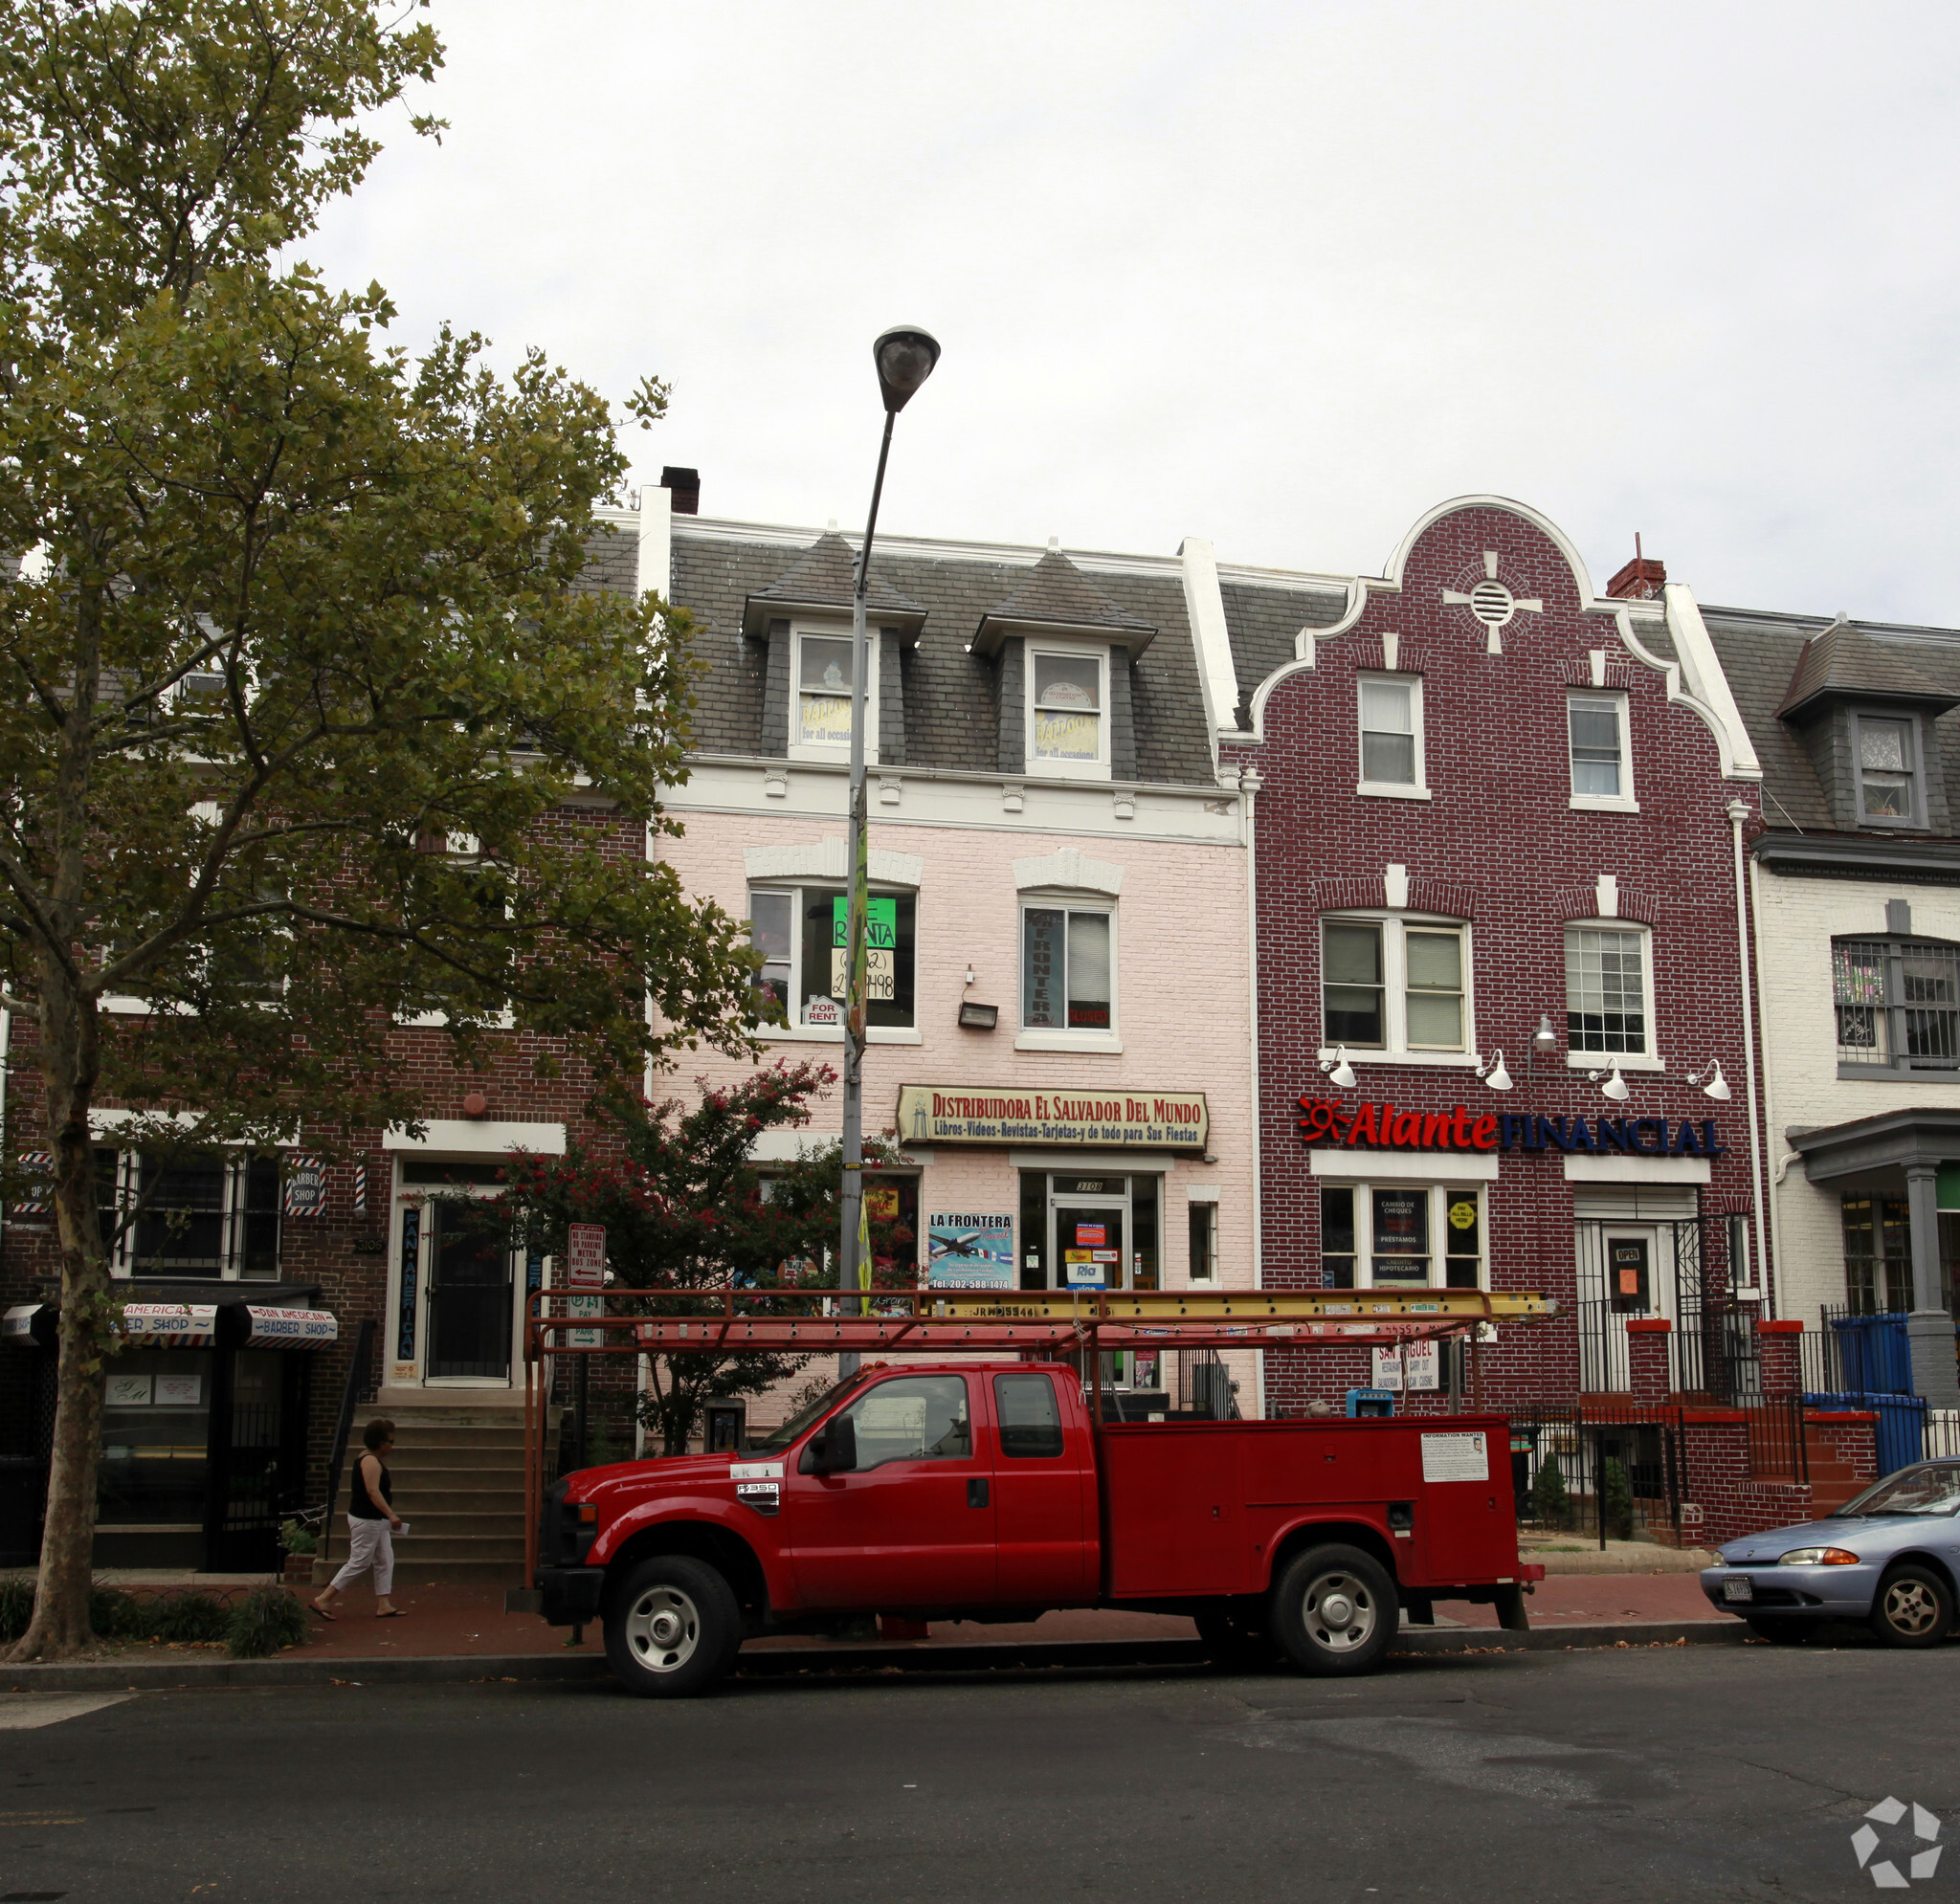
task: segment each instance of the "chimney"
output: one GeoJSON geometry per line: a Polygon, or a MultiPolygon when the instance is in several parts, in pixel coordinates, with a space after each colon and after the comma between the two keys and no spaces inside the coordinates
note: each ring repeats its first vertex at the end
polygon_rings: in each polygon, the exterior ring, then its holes
{"type": "Polygon", "coordinates": [[[698,469],[668,466],[661,470],[660,486],[671,491],[671,505],[673,513],[694,515],[699,514],[700,477],[698,469]]]}
{"type": "Polygon", "coordinates": [[[1666,579],[1665,565],[1659,560],[1643,558],[1639,534],[1636,535],[1636,557],[1619,569],[1607,584],[1606,594],[1613,598],[1649,600],[1659,597],[1666,579]]]}

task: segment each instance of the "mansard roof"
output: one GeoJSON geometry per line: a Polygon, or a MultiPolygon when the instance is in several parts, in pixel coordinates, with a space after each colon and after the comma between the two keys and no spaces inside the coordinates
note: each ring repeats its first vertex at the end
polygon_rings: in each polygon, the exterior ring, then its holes
{"type": "Polygon", "coordinates": [[[1840,615],[1829,628],[1806,641],[1777,718],[1798,721],[1833,703],[1850,700],[1902,701],[1927,704],[1939,713],[1960,704],[1960,696],[1933,684],[1902,648],[1882,645],[1840,615]]]}
{"type": "Polygon", "coordinates": [[[1005,634],[1036,629],[1112,635],[1135,654],[1141,653],[1157,631],[1154,626],[1127,612],[1056,547],[1051,547],[1011,595],[991,607],[980,620],[973,638],[977,653],[992,653],[1005,634]]]}
{"type": "MultiPolygon", "coordinates": [[[[751,635],[763,634],[770,618],[799,609],[850,609],[856,587],[857,551],[834,529],[824,534],[769,586],[750,596],[745,605],[743,631],[751,635]]],[[[890,585],[875,558],[867,588],[867,614],[879,627],[901,627],[914,632],[925,618],[926,609],[890,585]]]]}

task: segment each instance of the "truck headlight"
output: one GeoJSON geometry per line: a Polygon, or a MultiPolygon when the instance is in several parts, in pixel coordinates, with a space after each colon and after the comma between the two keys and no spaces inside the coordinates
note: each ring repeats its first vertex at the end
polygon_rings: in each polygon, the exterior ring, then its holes
{"type": "Polygon", "coordinates": [[[1783,1565],[1844,1565],[1860,1563],[1860,1557],[1848,1550],[1833,1546],[1798,1548],[1784,1554],[1776,1564],[1783,1565]]]}

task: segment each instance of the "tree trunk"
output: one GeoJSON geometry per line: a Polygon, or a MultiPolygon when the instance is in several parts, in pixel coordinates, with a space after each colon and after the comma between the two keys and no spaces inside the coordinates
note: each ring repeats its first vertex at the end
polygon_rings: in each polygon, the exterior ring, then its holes
{"type": "Polygon", "coordinates": [[[99,1066],[96,1004],[60,983],[44,983],[41,1054],[54,1168],[53,1199],[62,1259],[56,1398],[47,1507],[34,1610],[29,1628],[8,1656],[15,1662],[69,1657],[91,1643],[90,1601],[106,1356],[115,1352],[121,1305],[111,1289],[98,1212],[88,1115],[99,1066]]]}

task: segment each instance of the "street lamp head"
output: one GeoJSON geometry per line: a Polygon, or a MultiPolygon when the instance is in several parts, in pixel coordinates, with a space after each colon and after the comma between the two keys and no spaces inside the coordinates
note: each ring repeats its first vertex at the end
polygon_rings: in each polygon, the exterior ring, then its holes
{"type": "Polygon", "coordinates": [[[931,373],[941,353],[941,346],[930,334],[917,327],[900,326],[882,333],[874,343],[874,359],[886,412],[897,414],[931,373]]]}

